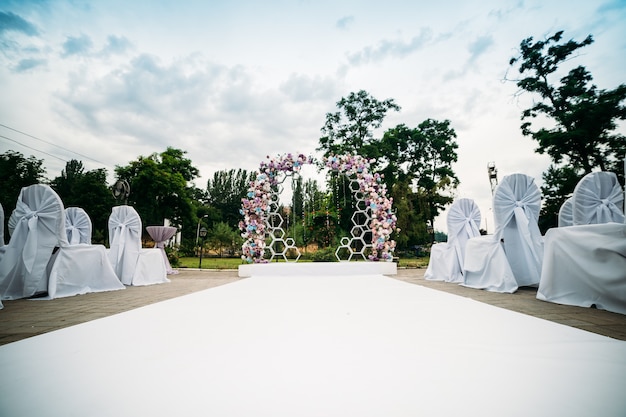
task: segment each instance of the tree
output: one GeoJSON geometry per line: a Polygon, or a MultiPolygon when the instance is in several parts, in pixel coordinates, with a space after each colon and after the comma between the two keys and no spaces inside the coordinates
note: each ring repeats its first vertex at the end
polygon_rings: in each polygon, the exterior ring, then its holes
{"type": "Polygon", "coordinates": [[[103,243],[108,227],[108,220],[115,202],[110,190],[106,184],[107,173],[105,169],[98,169],[85,172],[82,162],[75,160],[70,160],[60,175],[52,180],[50,185],[59,195],[63,202],[65,207],[81,207],[87,212],[92,222],[94,242],[103,243]]]}
{"type": "Polygon", "coordinates": [[[223,222],[219,222],[214,224],[211,230],[210,235],[209,242],[213,247],[218,249],[218,251],[220,258],[223,256],[223,249],[226,248],[230,251],[232,250],[236,240],[237,240],[237,234],[227,223],[223,222]]]}
{"type": "Polygon", "coordinates": [[[215,172],[212,179],[207,180],[207,198],[208,204],[216,209],[219,214],[219,220],[226,223],[232,228],[236,228],[242,217],[240,213],[241,205],[241,201],[246,195],[251,183],[257,175],[253,172],[241,169],[232,169],[227,171],[225,170],[215,172]]]}
{"type": "Polygon", "coordinates": [[[427,217],[434,225],[434,220],[444,208],[454,200],[451,192],[458,187],[459,180],[452,168],[452,164],[458,160],[456,152],[458,145],[455,140],[457,134],[450,125],[450,120],[445,120],[441,122],[432,119],[428,119],[418,125],[414,135],[414,140],[409,143],[409,158],[407,170],[410,178],[415,179],[418,190],[425,196],[428,209],[427,217]]]}
{"type": "Polygon", "coordinates": [[[324,156],[354,153],[367,157],[378,157],[378,147],[372,132],[381,126],[386,115],[390,110],[399,111],[399,107],[392,98],[380,101],[370,95],[365,90],[361,90],[357,93],[351,92],[348,97],[342,98],[337,102],[338,112],[326,113],[326,121],[321,130],[323,135],[319,140],[320,145],[316,150],[324,152],[324,156]]]}
{"type": "Polygon", "coordinates": [[[128,204],[134,206],[140,215],[144,226],[163,224],[164,219],[168,219],[173,226],[180,227],[184,225],[189,226],[183,229],[183,237],[195,237],[195,224],[196,218],[191,198],[195,193],[194,189],[187,184],[198,176],[198,170],[193,166],[191,161],[183,156],[187,153],[181,150],[168,147],[166,151],[159,154],[155,153],[147,157],[140,156],[136,161],[132,161],[128,166],[116,166],[115,171],[119,179],[128,181],[131,188],[128,204]]]}
{"type": "Polygon", "coordinates": [[[379,161],[386,185],[394,200],[394,205],[398,205],[398,226],[401,230],[401,235],[396,238],[398,247],[402,249],[429,241],[426,231],[426,221],[434,222],[434,218],[453,200],[452,192],[458,187],[459,181],[451,165],[458,160],[456,134],[449,120],[439,121],[432,119],[427,119],[414,128],[410,128],[403,124],[397,126],[386,131],[379,143],[383,155],[379,161]],[[415,221],[421,222],[420,227],[416,226],[415,221]]]}
{"type": "Polygon", "coordinates": [[[37,184],[44,181],[45,170],[42,166],[43,160],[37,159],[33,156],[26,158],[21,153],[10,150],[0,155],[0,178],[2,178],[2,191],[0,194],[0,203],[5,214],[5,219],[4,230],[7,231],[8,220],[16,205],[17,199],[22,188],[30,185],[37,184]]]}
{"type": "Polygon", "coordinates": [[[519,79],[514,80],[520,89],[517,94],[532,93],[537,99],[531,107],[523,111],[521,128],[523,135],[529,136],[539,144],[535,152],[549,155],[552,160],[552,166],[543,176],[545,183],[541,190],[548,196],[542,209],[542,215],[553,220],[544,226],[556,225],[556,210],[564,199],[571,193],[576,182],[569,177],[573,172],[578,179],[595,169],[617,172],[623,184],[623,175],[620,165],[626,150],[625,136],[615,132],[617,121],[626,119],[626,107],[622,104],[626,98],[626,85],[622,84],[613,90],[602,90],[591,84],[592,76],[582,65],[574,68],[556,81],[557,74],[562,72],[562,65],[572,59],[572,55],[594,42],[591,34],[581,42],[570,40],[566,42],[562,41],[563,31],[559,31],[547,39],[534,42],[531,36],[520,43],[520,54],[509,61],[510,66],[518,65],[519,79]],[[539,118],[542,122],[546,118],[555,123],[552,128],[540,127],[534,128],[533,123],[539,118]]]}

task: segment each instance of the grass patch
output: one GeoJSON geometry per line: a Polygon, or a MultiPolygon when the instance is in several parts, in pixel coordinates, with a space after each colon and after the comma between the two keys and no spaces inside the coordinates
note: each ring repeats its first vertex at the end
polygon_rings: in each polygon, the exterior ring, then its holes
{"type": "MultiPolygon", "coordinates": [[[[238,269],[239,265],[244,264],[241,258],[227,258],[203,257],[202,262],[202,269],[238,269]]],[[[420,257],[418,258],[400,258],[398,261],[398,267],[411,268],[426,268],[428,264],[429,258],[427,257],[420,257]]],[[[180,268],[199,268],[199,257],[179,257],[180,264],[180,268]]],[[[299,262],[310,262],[310,260],[299,259],[299,262]]]]}

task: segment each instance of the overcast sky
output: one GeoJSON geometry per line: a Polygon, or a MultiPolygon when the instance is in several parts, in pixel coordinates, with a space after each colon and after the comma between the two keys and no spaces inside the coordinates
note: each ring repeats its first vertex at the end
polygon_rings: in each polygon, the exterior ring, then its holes
{"type": "MultiPolygon", "coordinates": [[[[598,88],[611,89],[626,81],[626,0],[578,0],[364,1],[320,0],[280,1],[18,0],[0,0],[0,125],[0,152],[13,150],[45,160],[46,178],[56,177],[69,159],[81,159],[87,169],[106,168],[112,178],[114,167],[172,146],[184,150],[202,175],[196,184],[203,189],[214,171],[235,168],[254,170],[266,156],[298,151],[318,157],[315,152],[326,113],[336,111],[336,102],[350,93],[365,90],[380,101],[392,97],[403,110],[389,115],[380,133],[401,123],[413,128],[426,119],[449,120],[457,135],[459,162],[453,166],[461,181],[457,196],[476,199],[483,214],[483,225],[492,231],[491,194],[486,166],[493,160],[501,176],[519,171],[534,176],[539,183],[550,160],[534,153],[535,143],[520,134],[520,113],[533,99],[527,94],[515,99],[516,84],[502,80],[517,75],[507,64],[524,38],[541,39],[563,29],[565,38],[581,41],[591,33],[596,41],[567,65],[584,65],[592,74],[598,88]]],[[[445,216],[438,218],[437,228],[445,231],[445,216]]]]}

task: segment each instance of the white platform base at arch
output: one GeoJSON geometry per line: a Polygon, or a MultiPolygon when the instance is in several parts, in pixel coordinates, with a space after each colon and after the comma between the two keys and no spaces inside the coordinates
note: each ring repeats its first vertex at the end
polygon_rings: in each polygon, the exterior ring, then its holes
{"type": "Polygon", "coordinates": [[[372,274],[391,275],[397,275],[397,264],[394,262],[302,262],[298,263],[294,262],[276,262],[274,263],[261,263],[240,265],[238,271],[239,277],[268,276],[281,276],[338,275],[342,276],[347,275],[368,275],[372,274]]]}
{"type": "Polygon", "coordinates": [[[136,417],[200,416],[223,417],[409,417],[421,416],[544,417],[624,417],[626,408],[626,343],[381,275],[346,275],[258,276],[16,342],[0,346],[0,416],[22,417],[43,416],[136,417]]]}

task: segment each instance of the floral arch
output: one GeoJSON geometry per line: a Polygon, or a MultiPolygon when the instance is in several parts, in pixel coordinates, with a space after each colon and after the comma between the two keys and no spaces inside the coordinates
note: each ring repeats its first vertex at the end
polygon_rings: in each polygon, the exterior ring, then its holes
{"type": "MultiPolygon", "coordinates": [[[[264,259],[268,231],[273,242],[282,240],[286,248],[294,247],[293,239],[283,239],[284,235],[282,228],[271,228],[269,218],[277,213],[271,209],[277,209],[279,196],[273,189],[280,184],[285,177],[300,172],[303,165],[317,163],[312,157],[301,154],[294,155],[290,153],[274,158],[267,156],[268,162],[262,161],[256,179],[251,182],[247,195],[242,200],[242,208],[240,212],[244,218],[238,225],[245,240],[242,249],[242,259],[250,263],[263,263],[269,260],[264,259]],[[282,173],[286,176],[281,178],[282,173]]],[[[358,155],[344,155],[323,158],[323,166],[337,173],[346,175],[355,186],[353,190],[361,194],[363,204],[362,211],[368,213],[369,227],[372,236],[371,241],[366,246],[372,249],[368,258],[372,261],[384,260],[392,261],[395,242],[390,239],[391,232],[396,231],[396,217],[392,210],[392,198],[387,197],[382,175],[369,173],[370,161],[358,155]]],[[[336,256],[340,261],[338,253],[341,247],[349,248],[351,241],[363,237],[356,236],[353,227],[352,239],[345,237],[341,239],[342,245],[337,249],[336,256]]]]}

